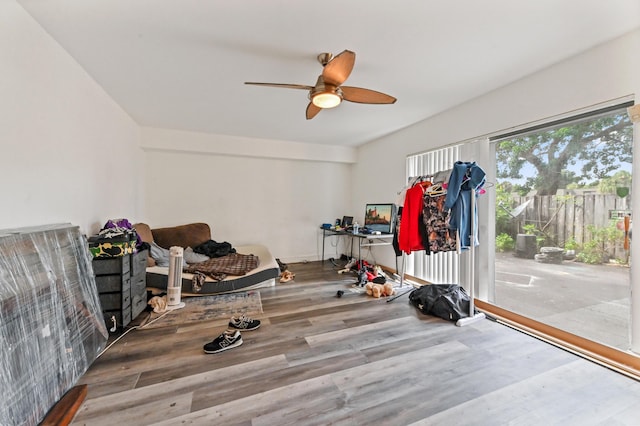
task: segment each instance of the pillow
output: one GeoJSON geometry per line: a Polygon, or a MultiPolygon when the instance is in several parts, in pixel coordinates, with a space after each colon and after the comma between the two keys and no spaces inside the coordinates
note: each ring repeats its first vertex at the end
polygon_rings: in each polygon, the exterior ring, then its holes
{"type": "MultiPolygon", "coordinates": [[[[165,267],[169,267],[170,254],[169,250],[159,246],[156,242],[150,242],[150,252],[151,256],[155,261],[157,266],[165,267]]],[[[183,267],[188,266],[183,256],[183,267]]]]}
{"type": "Polygon", "coordinates": [[[150,242],[154,241],[153,236],[150,229],[148,225],[143,223],[138,223],[133,226],[133,227],[136,231],[136,232],[143,242],[152,243],[150,242]]]}
{"type": "Polygon", "coordinates": [[[199,253],[194,252],[192,248],[191,247],[187,247],[184,251],[183,253],[184,259],[187,264],[193,264],[203,262],[210,259],[211,258],[207,256],[199,253]]]}
{"type": "MultiPolygon", "coordinates": [[[[147,224],[143,223],[137,223],[133,225],[133,226],[137,233],[140,238],[141,238],[142,242],[150,243],[154,241],[153,236],[151,230],[147,224]]],[[[151,267],[156,265],[155,261],[151,255],[149,250],[149,254],[147,258],[147,267],[151,267]]]]}

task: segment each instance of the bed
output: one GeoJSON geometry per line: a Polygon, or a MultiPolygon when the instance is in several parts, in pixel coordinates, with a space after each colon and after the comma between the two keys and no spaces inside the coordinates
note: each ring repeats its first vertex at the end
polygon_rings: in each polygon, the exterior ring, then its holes
{"type": "MultiPolygon", "coordinates": [[[[181,293],[186,296],[206,295],[242,291],[273,286],[280,273],[279,265],[266,246],[255,244],[232,247],[239,256],[251,256],[257,260],[257,266],[240,275],[227,274],[221,281],[202,274],[182,272],[182,278],[181,293]]],[[[204,223],[195,223],[166,228],[150,229],[148,225],[140,223],[133,225],[142,241],[168,249],[173,246],[177,246],[185,248],[194,247],[211,240],[211,234],[209,226],[204,223]]],[[[146,278],[146,287],[153,293],[166,292],[168,279],[168,266],[158,266],[151,256],[147,261],[146,278]]]]}

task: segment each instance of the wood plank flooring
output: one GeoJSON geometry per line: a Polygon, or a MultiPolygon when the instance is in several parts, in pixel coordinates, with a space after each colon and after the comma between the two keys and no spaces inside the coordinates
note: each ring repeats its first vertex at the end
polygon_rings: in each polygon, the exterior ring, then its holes
{"type": "Polygon", "coordinates": [[[225,319],[172,327],[132,330],[94,362],[80,382],[89,385],[88,395],[73,421],[74,425],[328,425],[636,425],[640,424],[640,383],[622,375],[488,319],[464,327],[422,314],[409,304],[406,294],[391,303],[348,291],[356,278],[348,274],[339,275],[329,261],[289,265],[297,279],[260,291],[263,305],[262,325],[258,330],[242,333],[244,344],[219,354],[205,354],[201,347],[227,328],[225,319]],[[335,297],[338,290],[346,291],[342,298],[335,297]]]}

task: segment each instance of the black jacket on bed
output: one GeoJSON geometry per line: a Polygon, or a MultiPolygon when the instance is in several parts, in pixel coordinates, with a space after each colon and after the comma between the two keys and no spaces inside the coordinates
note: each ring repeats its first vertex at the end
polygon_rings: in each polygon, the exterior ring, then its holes
{"type": "Polygon", "coordinates": [[[230,243],[226,242],[219,243],[213,240],[210,240],[197,246],[193,247],[193,251],[197,253],[203,254],[211,258],[222,257],[232,253],[237,253],[230,243]]]}

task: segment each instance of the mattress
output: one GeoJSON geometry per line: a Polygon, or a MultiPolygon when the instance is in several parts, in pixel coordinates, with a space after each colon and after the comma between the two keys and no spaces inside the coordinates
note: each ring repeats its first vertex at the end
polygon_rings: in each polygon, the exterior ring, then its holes
{"type": "MultiPolygon", "coordinates": [[[[257,256],[259,261],[258,267],[243,275],[228,275],[223,281],[216,281],[208,277],[198,291],[193,284],[193,274],[182,272],[182,279],[181,294],[187,296],[215,294],[247,290],[275,285],[275,280],[280,274],[279,265],[266,246],[260,245],[235,246],[237,253],[257,256]]],[[[156,293],[167,290],[168,274],[168,267],[153,266],[146,269],[146,285],[149,290],[156,293]]]]}

